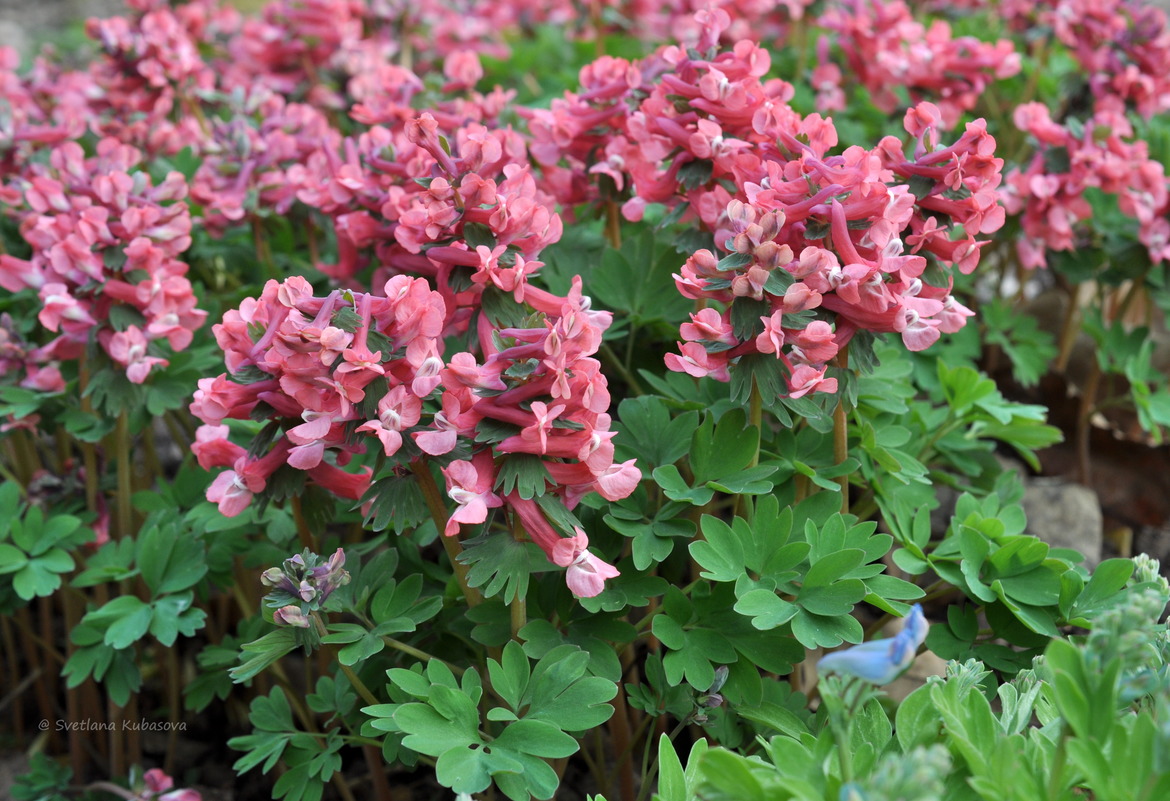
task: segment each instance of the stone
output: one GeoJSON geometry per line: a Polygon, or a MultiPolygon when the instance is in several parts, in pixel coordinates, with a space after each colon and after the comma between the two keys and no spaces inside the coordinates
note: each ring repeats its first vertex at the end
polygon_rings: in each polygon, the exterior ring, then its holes
{"type": "Polygon", "coordinates": [[[914,661],[904,674],[883,688],[886,694],[894,703],[900,703],[914,691],[925,684],[930,677],[934,676],[945,677],[947,662],[930,651],[925,651],[916,657],[914,661]]]}
{"type": "Polygon", "coordinates": [[[1027,532],[1055,547],[1075,549],[1085,556],[1085,566],[1091,570],[1101,561],[1103,534],[1103,515],[1098,497],[1093,490],[1065,479],[1036,477],[1028,480],[1022,504],[1028,520],[1027,532]]]}

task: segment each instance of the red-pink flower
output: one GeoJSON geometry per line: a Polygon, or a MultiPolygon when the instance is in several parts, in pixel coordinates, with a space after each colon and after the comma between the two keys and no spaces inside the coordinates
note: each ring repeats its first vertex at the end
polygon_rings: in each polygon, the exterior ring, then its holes
{"type": "Polygon", "coordinates": [[[619,571],[587,550],[589,542],[586,533],[578,527],[575,536],[561,539],[554,544],[552,555],[552,561],[559,566],[566,568],[566,582],[570,590],[579,597],[593,597],[603,592],[605,580],[619,576],[619,571]]]}
{"type": "Polygon", "coordinates": [[[457,508],[449,517],[443,533],[447,536],[458,534],[461,524],[478,524],[486,521],[489,508],[496,508],[503,505],[503,500],[491,490],[495,477],[490,452],[482,451],[471,461],[455,461],[442,471],[447,480],[449,497],[456,502],[457,508]]]}
{"type": "Polygon", "coordinates": [[[142,384],[153,367],[168,365],[167,360],[148,355],[148,341],[139,328],[130,325],[125,331],[114,333],[102,341],[111,358],[126,369],[127,378],[133,383],[142,384]]]}

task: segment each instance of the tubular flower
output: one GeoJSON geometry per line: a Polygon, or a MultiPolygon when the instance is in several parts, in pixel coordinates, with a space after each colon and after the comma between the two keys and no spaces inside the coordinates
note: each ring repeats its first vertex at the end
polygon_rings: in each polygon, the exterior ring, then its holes
{"type": "Polygon", "coordinates": [[[918,649],[925,640],[929,629],[920,605],[915,604],[905,619],[902,630],[896,636],[882,640],[875,640],[828,654],[820,659],[817,664],[818,671],[840,673],[857,677],[876,684],[888,684],[908,668],[914,660],[918,649]]]}

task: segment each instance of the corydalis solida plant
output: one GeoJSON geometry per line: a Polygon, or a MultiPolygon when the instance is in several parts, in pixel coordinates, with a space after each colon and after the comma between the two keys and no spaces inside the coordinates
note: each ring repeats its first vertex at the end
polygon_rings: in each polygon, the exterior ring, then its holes
{"type": "Polygon", "coordinates": [[[497,494],[499,479],[493,453],[538,456],[549,487],[570,508],[590,490],[614,500],[632,493],[641,475],[632,462],[614,465],[607,384],[593,355],[612,315],[591,311],[578,282],[565,298],[528,285],[526,279],[541,263],[524,259],[560,234],[558,218],[540,206],[524,169],[507,167],[500,185],[472,171],[497,162],[503,151],[468,139],[467,156],[449,155],[438,139],[435,120],[426,114],[407,128],[433,174],[419,201],[391,230],[407,251],[426,255],[423,271],[436,279],[437,290],[424,278],[400,274],[388,279],[382,295],[337,290],[319,299],[301,278],[269,283],[261,297],[229,312],[215,330],[232,375],[202,381],[191,410],[205,422],[195,448],[203,467],[231,466],[217,477],[207,494],[226,515],[240,514],[280,468],[296,470],[339,495],[355,500],[369,487],[370,471],[349,472],[339,469],[368,447],[403,465],[425,465],[430,458],[448,462],[443,472],[457,509],[442,526],[444,536],[456,536],[461,525],[484,523],[489,509],[507,504],[550,560],[569,568],[570,586],[577,592],[600,593],[598,577],[617,574],[586,551],[586,535],[574,531],[572,554],[557,544],[561,539],[532,499],[512,490],[497,494]],[[269,420],[262,444],[249,452],[229,441],[223,419],[249,417],[269,420]],[[504,303],[526,303],[536,314],[523,325],[497,325],[480,305],[486,292],[504,303]],[[475,349],[443,358],[444,336],[467,336],[475,349]],[[464,238],[473,232],[500,244],[470,246],[464,238]],[[472,268],[462,284],[451,279],[456,269],[472,268]],[[492,424],[490,436],[478,429],[482,420],[492,424]],[[528,193],[509,201],[511,192],[528,193]]]}
{"type": "MultiPolygon", "coordinates": [[[[107,137],[98,143],[95,156],[87,158],[81,146],[71,141],[54,147],[46,165],[36,165],[3,188],[4,199],[18,208],[22,236],[34,250],[30,260],[0,254],[0,285],[12,292],[30,288],[38,291],[42,306],[37,319],[55,338],[37,351],[42,358],[54,361],[79,359],[93,334],[110,358],[123,369],[131,382],[141,384],[154,367],[167,364],[165,359],[152,354],[151,343],[165,341],[175,352],[186,348],[208,314],[197,305],[181,254],[190,246],[191,218],[185,201],[187,186],[182,174],[173,171],[157,186],[142,168],[143,154],[134,148],[107,137]],[[111,315],[116,308],[128,312],[135,323],[115,325],[111,315]]],[[[61,384],[47,388],[60,392],[61,384]]]]}

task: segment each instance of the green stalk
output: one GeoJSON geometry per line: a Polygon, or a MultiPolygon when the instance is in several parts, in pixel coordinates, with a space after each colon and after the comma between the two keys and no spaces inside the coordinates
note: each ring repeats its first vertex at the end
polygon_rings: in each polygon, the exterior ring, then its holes
{"type": "Polygon", "coordinates": [[[411,468],[418,481],[427,505],[437,529],[438,535],[448,556],[458,583],[469,606],[474,607],[482,602],[483,598],[479,590],[470,586],[467,581],[468,567],[458,560],[458,556],[463,552],[457,537],[449,537],[444,534],[448,518],[444,501],[425,460],[419,460],[411,463],[411,468]]]}
{"type": "Polygon", "coordinates": [[[510,618],[512,638],[519,642],[519,633],[528,623],[527,617],[526,600],[520,593],[516,593],[514,598],[510,605],[510,618]]]}
{"type": "MultiPolygon", "coordinates": [[[[626,703],[624,687],[619,684],[618,692],[613,702],[614,712],[608,723],[615,756],[629,751],[633,746],[633,741],[629,717],[629,709],[626,703]]],[[[619,762],[614,769],[618,774],[620,781],[620,793],[623,801],[632,801],[635,797],[635,787],[632,762],[628,757],[619,762]]]]}
{"type": "Polygon", "coordinates": [[[121,413],[118,418],[113,436],[115,451],[117,482],[117,494],[116,503],[119,537],[132,537],[134,524],[132,502],[133,488],[132,465],[130,451],[130,435],[126,411],[121,413]]]}
{"type": "MultiPolygon", "coordinates": [[[[359,695],[370,705],[377,705],[379,701],[351,668],[337,659],[338,666],[359,695]]],[[[318,634],[322,637],[328,636],[328,630],[318,612],[312,612],[311,616],[314,622],[318,634]]]]}
{"type": "Polygon", "coordinates": [[[303,548],[309,549],[312,553],[319,553],[317,540],[311,531],[303,512],[303,508],[300,496],[294,495],[292,498],[292,508],[294,520],[299,540],[303,548]]]}
{"type": "Polygon", "coordinates": [[[842,785],[852,782],[853,772],[850,733],[851,726],[846,723],[843,729],[835,720],[832,725],[837,741],[839,762],[841,773],[842,785]]]}
{"type": "Polygon", "coordinates": [[[1068,734],[1066,724],[1062,724],[1056,750],[1051,767],[1048,785],[1048,801],[1060,801],[1061,795],[1061,780],[1067,755],[1067,747],[1068,734]]]}
{"type": "MultiPolygon", "coordinates": [[[[755,428],[758,434],[757,447],[747,467],[749,470],[758,466],[763,438],[763,430],[762,397],[757,383],[753,375],[749,401],[749,425],[755,428]]],[[[754,504],[750,498],[741,495],[737,496],[734,510],[737,515],[740,510],[741,504],[746,514],[747,519],[750,523],[754,518],[754,504]]]]}
{"type": "MultiPolygon", "coordinates": [[[[839,393],[838,402],[833,415],[833,443],[834,463],[840,466],[848,457],[848,423],[845,394],[839,393]]],[[[841,514],[849,514],[849,475],[838,476],[837,481],[841,487],[841,514]]],[[[841,348],[837,356],[837,365],[844,370],[848,370],[848,345],[841,348]]]]}

